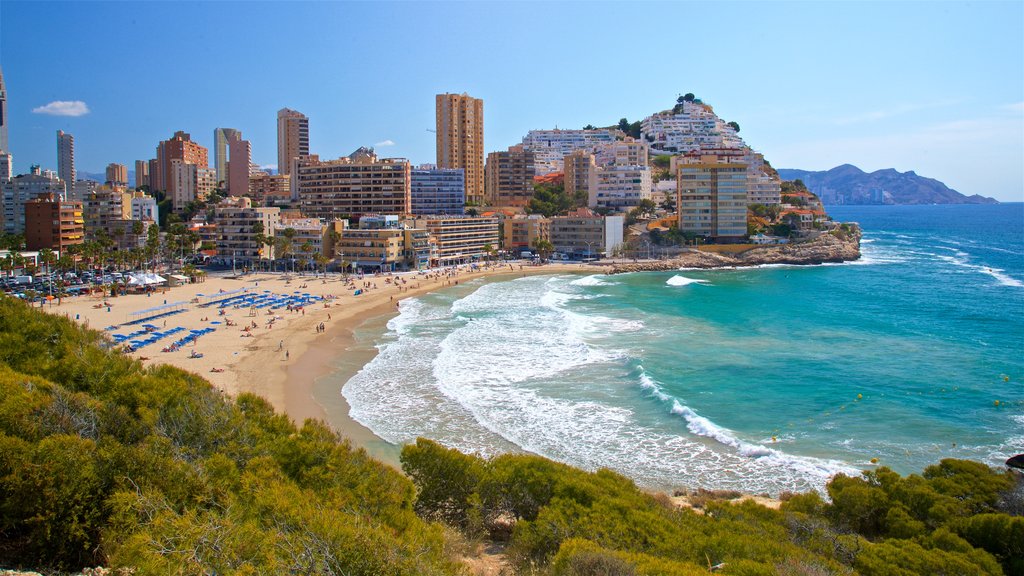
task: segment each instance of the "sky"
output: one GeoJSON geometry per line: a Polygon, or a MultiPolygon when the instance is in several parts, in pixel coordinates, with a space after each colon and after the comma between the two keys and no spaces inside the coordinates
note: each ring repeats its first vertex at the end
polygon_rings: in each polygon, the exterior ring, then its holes
{"type": "Polygon", "coordinates": [[[215,127],[236,128],[252,143],[254,163],[276,165],[276,111],[287,106],[309,116],[311,151],[326,159],[347,155],[360,146],[375,146],[380,156],[409,158],[415,164],[435,161],[434,94],[464,92],[484,100],[486,151],[500,150],[519,142],[528,130],[610,125],[625,117],[632,121],[671,107],[679,95],[692,91],[724,119],[740,123],[742,138],[778,168],[825,170],[847,162],[868,171],[890,168],[936,178],[964,194],[979,194],[1005,201],[1024,201],[1024,2],[614,2],[200,2],[0,2],[0,62],[7,88],[10,146],[18,173],[27,172],[30,164],[56,169],[56,130],[74,134],[77,169],[100,174],[111,161],[134,167],[134,160],[154,157],[157,143],[181,129],[212,151],[215,127]]]}

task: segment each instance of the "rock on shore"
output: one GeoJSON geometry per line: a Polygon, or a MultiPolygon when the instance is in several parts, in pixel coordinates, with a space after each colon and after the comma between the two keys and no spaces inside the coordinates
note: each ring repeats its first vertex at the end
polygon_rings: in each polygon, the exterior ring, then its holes
{"type": "Polygon", "coordinates": [[[746,267],[771,264],[810,265],[851,261],[860,259],[860,230],[856,229],[845,238],[830,234],[823,234],[812,241],[780,245],[760,246],[733,255],[699,251],[685,253],[678,257],[660,261],[616,264],[611,267],[611,273],[675,270],[681,268],[703,268],[746,267]]]}

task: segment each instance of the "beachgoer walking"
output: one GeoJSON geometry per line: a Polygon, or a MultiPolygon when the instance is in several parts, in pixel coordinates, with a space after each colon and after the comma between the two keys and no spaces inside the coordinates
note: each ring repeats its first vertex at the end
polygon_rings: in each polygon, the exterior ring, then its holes
{"type": "Polygon", "coordinates": [[[283,341],[282,339],[279,343],[279,351],[283,349],[283,341]]]}
{"type": "Polygon", "coordinates": [[[288,351],[286,351],[286,360],[290,358],[290,352],[288,351]]]}

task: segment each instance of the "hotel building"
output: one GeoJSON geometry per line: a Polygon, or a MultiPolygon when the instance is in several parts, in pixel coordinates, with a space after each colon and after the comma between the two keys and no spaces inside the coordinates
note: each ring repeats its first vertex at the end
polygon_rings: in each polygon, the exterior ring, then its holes
{"type": "Polygon", "coordinates": [[[214,218],[218,255],[222,258],[248,262],[272,256],[272,248],[269,244],[258,242],[254,228],[257,223],[262,226],[262,234],[265,238],[274,237],[280,221],[280,209],[275,207],[253,207],[248,197],[226,197],[214,210],[214,218]]]}
{"type": "Polygon", "coordinates": [[[45,248],[61,252],[71,245],[84,243],[84,224],[82,203],[78,202],[61,200],[61,196],[55,193],[44,193],[24,204],[25,232],[25,241],[27,250],[39,250],[45,248]]]}
{"type": "Polygon", "coordinates": [[[492,152],[488,154],[485,172],[486,176],[486,193],[489,205],[503,207],[525,207],[533,196],[534,177],[537,175],[535,161],[535,154],[525,150],[523,145],[515,145],[504,151],[492,152]]]}
{"type": "Polygon", "coordinates": [[[304,114],[284,107],[277,114],[278,174],[291,175],[293,159],[309,157],[309,120],[304,114]]]}
{"type": "Polygon", "coordinates": [[[566,215],[552,217],[550,227],[550,240],[556,252],[563,253],[571,259],[600,258],[612,254],[615,248],[623,242],[624,220],[622,216],[611,216],[603,217],[586,208],[570,212],[566,215]]]}
{"type": "Polygon", "coordinates": [[[38,166],[32,166],[30,174],[15,176],[6,182],[0,183],[0,208],[2,208],[2,231],[9,234],[24,234],[26,225],[25,216],[25,204],[40,195],[50,194],[63,197],[64,191],[63,182],[51,173],[43,174],[38,166]]]}
{"type": "Polygon", "coordinates": [[[76,180],[76,176],[74,152],[74,137],[70,134],[57,130],[57,146],[58,172],[59,178],[64,182],[64,191],[70,191],[73,187],[76,180]]]}
{"type": "Polygon", "coordinates": [[[435,245],[435,251],[432,255],[433,265],[446,266],[467,263],[485,258],[488,254],[484,248],[488,245],[496,251],[500,246],[501,232],[500,219],[488,217],[450,216],[449,217],[417,218],[414,227],[427,230],[433,238],[435,245]]]}
{"type": "Polygon", "coordinates": [[[620,165],[615,164],[604,167],[598,166],[590,171],[588,189],[589,198],[588,206],[592,208],[606,208],[618,211],[626,211],[639,205],[642,200],[650,200],[652,193],[652,180],[650,168],[645,165],[620,165]]]}
{"type": "Polygon", "coordinates": [[[743,242],[747,237],[747,164],[739,160],[711,155],[683,157],[676,165],[679,203],[677,207],[680,230],[709,238],[717,242],[743,242]]]}
{"type": "Polygon", "coordinates": [[[475,205],[482,205],[485,199],[484,166],[484,127],[483,100],[471,97],[464,93],[460,95],[446,93],[436,95],[436,166],[442,169],[463,169],[464,173],[466,201],[475,205]]]}
{"type": "Polygon", "coordinates": [[[298,194],[300,207],[304,215],[330,220],[339,219],[357,220],[365,214],[408,215],[411,211],[411,168],[408,160],[398,158],[378,159],[372,149],[363,147],[346,157],[323,162],[315,155],[307,157],[297,164],[297,173],[293,175],[293,182],[298,194]]]}
{"type": "Polygon", "coordinates": [[[538,214],[534,214],[523,217],[506,218],[502,222],[502,248],[517,255],[524,251],[532,251],[535,241],[540,240],[550,241],[551,220],[538,214]]]}
{"type": "Polygon", "coordinates": [[[465,179],[463,169],[447,169],[437,168],[432,165],[425,164],[411,170],[411,213],[415,215],[463,215],[465,211],[465,179]]]}

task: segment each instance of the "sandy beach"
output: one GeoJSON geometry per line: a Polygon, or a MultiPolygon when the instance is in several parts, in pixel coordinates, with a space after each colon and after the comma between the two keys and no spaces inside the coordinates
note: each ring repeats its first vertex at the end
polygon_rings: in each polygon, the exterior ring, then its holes
{"type": "Polygon", "coordinates": [[[321,276],[273,273],[262,273],[239,276],[208,276],[204,281],[171,288],[161,288],[157,292],[114,297],[81,296],[54,301],[42,309],[50,313],[66,316],[94,329],[124,336],[140,330],[147,323],[161,333],[178,327],[183,330],[127,354],[142,361],[144,365],[167,364],[198,373],[226,394],[236,395],[247,392],[257,394],[298,423],[310,418],[326,420],[335,430],[384,460],[395,463],[397,450],[348,417],[348,408],[339,390],[320,394],[321,403],[314,396],[314,383],[337,370],[340,362],[353,373],[372,358],[372,352],[364,351],[348,358],[354,344],[354,330],[370,319],[386,319],[397,312],[401,300],[484,276],[497,278],[560,273],[590,274],[606,272],[603,267],[574,264],[518,265],[470,266],[381,276],[351,277],[348,284],[337,274],[321,276]],[[292,310],[211,305],[202,305],[209,297],[242,290],[248,295],[308,295],[323,299],[292,310]],[[140,311],[175,302],[185,302],[182,312],[126,326],[140,311]],[[171,351],[163,350],[191,331],[213,328],[193,342],[171,351]]]}

